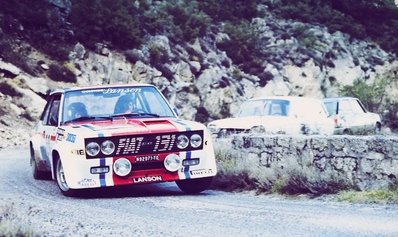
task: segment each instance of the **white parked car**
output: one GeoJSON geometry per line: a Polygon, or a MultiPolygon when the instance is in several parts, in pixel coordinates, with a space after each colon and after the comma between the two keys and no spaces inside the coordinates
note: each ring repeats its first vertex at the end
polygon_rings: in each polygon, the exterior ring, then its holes
{"type": "Polygon", "coordinates": [[[369,112],[364,106],[359,99],[351,97],[337,97],[335,98],[326,98],[323,100],[326,108],[333,119],[335,123],[335,134],[365,134],[370,132],[379,133],[381,129],[381,118],[378,114],[369,112]]]}
{"type": "Polygon", "coordinates": [[[320,134],[329,135],[333,134],[334,126],[333,120],[329,118],[326,110],[321,100],[313,98],[285,96],[263,97],[250,99],[242,104],[237,117],[216,120],[208,124],[209,131],[216,137],[224,137],[231,134],[256,132],[268,134],[288,134],[292,135],[307,134],[320,134]]]}

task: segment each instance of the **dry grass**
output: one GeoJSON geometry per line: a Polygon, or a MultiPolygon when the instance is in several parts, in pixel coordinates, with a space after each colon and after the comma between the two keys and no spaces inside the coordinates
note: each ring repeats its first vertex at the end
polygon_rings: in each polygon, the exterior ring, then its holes
{"type": "Polygon", "coordinates": [[[298,161],[291,158],[286,158],[282,165],[278,164],[271,164],[271,168],[260,165],[259,161],[251,160],[247,157],[241,157],[237,152],[232,150],[227,143],[218,146],[215,150],[218,168],[218,174],[213,182],[213,188],[228,191],[256,190],[257,192],[289,194],[289,195],[302,194],[307,194],[317,196],[324,194],[333,194],[343,190],[350,189],[352,186],[346,178],[342,177],[335,173],[326,171],[322,172],[316,169],[310,164],[303,165],[298,163],[298,161]]]}
{"type": "Polygon", "coordinates": [[[397,187],[385,190],[360,191],[362,192],[356,191],[345,191],[339,192],[335,199],[338,201],[345,201],[353,203],[367,203],[390,204],[398,204],[398,189],[397,187]]]}
{"type": "Polygon", "coordinates": [[[15,214],[14,204],[12,203],[4,206],[0,206],[0,237],[37,237],[41,235],[39,235],[34,233],[27,224],[23,224],[22,217],[15,214]]]}

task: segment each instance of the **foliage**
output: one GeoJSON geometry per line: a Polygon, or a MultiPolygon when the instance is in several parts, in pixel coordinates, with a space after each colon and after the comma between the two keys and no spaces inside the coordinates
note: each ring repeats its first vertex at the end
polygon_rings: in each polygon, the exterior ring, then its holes
{"type": "MultiPolygon", "coordinates": [[[[48,17],[50,16],[51,6],[46,0],[37,0],[33,1],[27,0],[12,0],[8,1],[2,0],[0,4],[2,6],[0,9],[0,16],[2,13],[4,17],[0,17],[0,26],[3,31],[15,38],[26,40],[28,42],[34,47],[57,60],[63,60],[67,59],[67,52],[69,41],[65,41],[65,39],[59,38],[56,33],[49,28],[49,21],[48,17]],[[58,47],[62,41],[63,47],[58,47]]],[[[32,71],[26,71],[29,73],[34,75],[32,71]]]]}
{"type": "Polygon", "coordinates": [[[1,82],[0,83],[0,92],[6,95],[8,95],[12,97],[20,97],[22,96],[21,92],[19,92],[16,88],[18,87],[11,82],[7,81],[3,81],[1,82]]]}
{"type": "Polygon", "coordinates": [[[197,37],[201,37],[205,35],[211,23],[211,18],[201,10],[198,7],[198,3],[196,0],[192,1],[186,1],[172,0],[170,1],[162,1],[156,8],[156,10],[152,9],[146,10],[142,18],[142,22],[145,26],[145,28],[149,33],[154,35],[159,34],[163,34],[178,42],[191,41],[197,37]]]}
{"type": "Polygon", "coordinates": [[[129,0],[95,0],[79,1],[75,0],[71,2],[73,7],[70,18],[72,23],[75,28],[76,35],[76,39],[84,43],[89,47],[94,47],[94,44],[98,42],[111,42],[116,48],[126,49],[138,46],[141,42],[142,33],[140,27],[140,23],[136,16],[138,14],[133,2],[129,0]]]}
{"type": "Polygon", "coordinates": [[[49,67],[48,74],[49,78],[50,78],[55,81],[61,81],[73,83],[76,83],[77,81],[76,75],[66,67],[64,66],[60,66],[56,64],[51,64],[49,67]]]}
{"type": "Polygon", "coordinates": [[[398,54],[398,40],[396,36],[398,33],[398,9],[393,0],[375,0],[371,1],[365,0],[326,0],[322,1],[314,0],[282,0],[278,1],[267,1],[268,7],[281,17],[317,24],[322,24],[329,28],[330,32],[340,31],[347,33],[356,38],[362,39],[369,38],[380,44],[382,48],[388,51],[392,51],[398,54]]]}
{"type": "Polygon", "coordinates": [[[387,73],[377,75],[375,79],[372,83],[367,83],[365,80],[361,79],[354,81],[353,85],[347,85],[340,88],[340,96],[349,96],[358,98],[364,105],[368,110],[384,115],[384,120],[387,125],[388,126],[393,129],[398,129],[398,100],[395,98],[391,98],[385,91],[396,90],[398,83],[398,79],[397,74],[398,68],[393,69],[389,72],[385,72],[387,73]]]}
{"type": "Polygon", "coordinates": [[[22,217],[15,214],[14,207],[14,203],[4,206],[0,206],[0,236],[3,237],[36,237],[40,236],[40,235],[31,230],[29,225],[25,224],[24,223],[23,225],[21,221],[22,217]]]}
{"type": "Polygon", "coordinates": [[[336,200],[341,201],[347,201],[353,203],[372,203],[393,204],[397,204],[398,202],[398,190],[395,186],[395,188],[385,189],[366,191],[345,191],[339,192],[337,196],[336,195],[336,200]]]}
{"type": "Polygon", "coordinates": [[[27,73],[35,76],[36,75],[36,71],[30,67],[25,58],[21,53],[16,52],[16,50],[11,47],[11,41],[7,39],[3,38],[3,40],[0,36],[0,57],[4,60],[13,64],[27,73]]]}
{"type": "Polygon", "coordinates": [[[254,0],[221,0],[217,1],[207,0],[199,1],[199,8],[208,15],[216,22],[224,21],[233,22],[240,22],[241,20],[245,20],[249,21],[253,18],[257,16],[257,11],[256,9],[258,1],[254,0]]]}
{"type": "Polygon", "coordinates": [[[226,147],[232,142],[229,140],[221,141],[219,140],[215,149],[216,161],[217,161],[218,173],[216,177],[213,181],[213,188],[229,191],[236,190],[255,190],[258,192],[278,193],[291,195],[300,194],[308,194],[316,196],[324,194],[329,194],[334,193],[351,188],[352,185],[343,177],[341,177],[334,173],[325,171],[320,172],[310,165],[301,165],[295,160],[289,160],[283,166],[273,165],[270,167],[262,167],[256,162],[250,163],[247,158],[242,159],[226,147]]]}

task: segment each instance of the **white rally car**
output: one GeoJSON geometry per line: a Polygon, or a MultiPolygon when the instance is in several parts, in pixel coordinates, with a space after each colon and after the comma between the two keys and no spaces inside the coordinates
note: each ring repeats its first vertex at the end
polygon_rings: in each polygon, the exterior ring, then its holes
{"type": "Polygon", "coordinates": [[[31,163],[34,179],[40,179],[50,176],[55,180],[63,194],[69,196],[77,195],[79,190],[84,189],[124,185],[171,181],[175,181],[181,190],[188,193],[198,193],[208,188],[217,171],[213,147],[211,137],[205,126],[200,123],[179,119],[176,114],[162,94],[154,86],[145,84],[137,85],[122,85],[75,88],[59,90],[50,93],[48,100],[40,119],[34,129],[30,143],[31,163]]]}

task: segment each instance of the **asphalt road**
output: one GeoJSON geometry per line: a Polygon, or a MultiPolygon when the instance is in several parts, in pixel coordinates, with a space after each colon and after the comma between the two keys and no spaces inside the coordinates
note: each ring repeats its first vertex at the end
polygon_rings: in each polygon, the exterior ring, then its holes
{"type": "Polygon", "coordinates": [[[30,168],[28,149],[0,151],[0,210],[11,210],[15,222],[32,230],[41,236],[229,236],[385,236],[398,236],[398,205],[372,205],[339,203],[326,200],[294,199],[265,195],[256,195],[249,193],[230,193],[210,190],[198,195],[185,195],[172,183],[124,187],[93,191],[88,197],[80,198],[63,197],[54,181],[38,181],[33,179],[30,168]]]}

